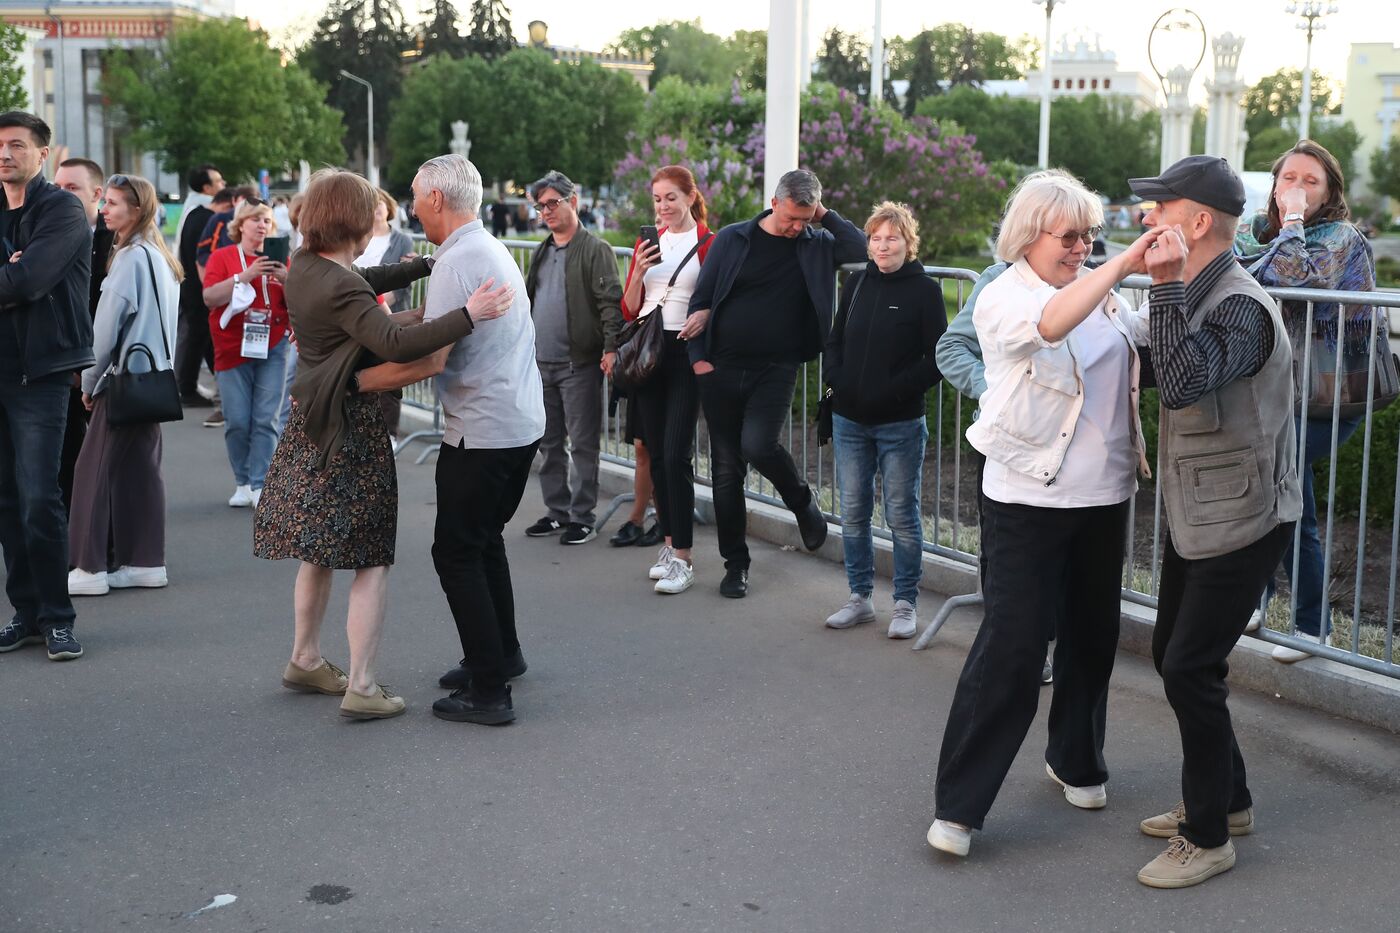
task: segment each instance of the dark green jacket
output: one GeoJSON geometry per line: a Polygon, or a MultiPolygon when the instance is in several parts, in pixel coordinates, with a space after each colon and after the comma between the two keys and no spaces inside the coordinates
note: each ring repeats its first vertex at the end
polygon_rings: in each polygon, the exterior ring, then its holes
{"type": "MultiPolygon", "coordinates": [[[[567,246],[565,268],[567,319],[571,360],[578,364],[597,364],[605,353],[615,351],[623,320],[620,306],[622,291],[616,259],[609,244],[580,226],[567,246]]],[[[545,249],[554,242],[551,234],[534,250],[526,277],[526,290],[533,309],[538,279],[538,261],[545,249]]]]}

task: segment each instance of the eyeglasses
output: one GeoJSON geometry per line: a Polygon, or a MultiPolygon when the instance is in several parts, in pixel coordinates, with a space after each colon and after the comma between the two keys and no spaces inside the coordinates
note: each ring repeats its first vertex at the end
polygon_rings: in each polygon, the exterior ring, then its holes
{"type": "Polygon", "coordinates": [[[562,204],[567,202],[568,198],[556,198],[551,200],[536,201],[536,206],[541,213],[547,213],[552,212],[562,204]]]}
{"type": "Polygon", "coordinates": [[[1075,246],[1076,241],[1081,241],[1086,245],[1092,245],[1102,231],[1102,226],[1094,226],[1082,231],[1071,231],[1061,234],[1057,234],[1047,230],[1043,232],[1054,237],[1058,238],[1063,248],[1070,249],[1075,246]]]}

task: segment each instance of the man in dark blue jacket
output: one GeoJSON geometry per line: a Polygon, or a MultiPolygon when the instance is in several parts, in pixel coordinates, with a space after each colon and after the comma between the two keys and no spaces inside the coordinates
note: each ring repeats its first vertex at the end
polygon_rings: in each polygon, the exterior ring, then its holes
{"type": "Polygon", "coordinates": [[[830,328],[835,297],[835,271],[840,264],[866,260],[866,237],[855,225],[821,206],[821,184],[813,173],[797,169],[779,178],[771,208],[750,221],[731,225],[720,231],[710,248],[691,299],[687,323],[679,336],[687,341],[710,434],[714,505],[720,552],[727,568],[720,590],[725,597],[740,598],[747,594],[750,559],[745,536],[744,476],[749,463],[768,479],[796,517],[805,547],[814,551],[824,542],[828,529],[818,501],[778,437],[789,412],[801,363],[817,358],[830,328]]]}
{"type": "Polygon", "coordinates": [[[17,614],[0,631],[0,653],[43,641],[52,661],[79,658],[83,651],[73,635],[74,611],[68,593],[68,525],[58,482],[70,387],[75,373],[94,363],[92,318],[87,310],[92,236],[80,199],[45,180],[40,173],[49,151],[50,129],[40,118],[20,110],[0,114],[0,539],[7,571],[6,592],[17,614]]]}

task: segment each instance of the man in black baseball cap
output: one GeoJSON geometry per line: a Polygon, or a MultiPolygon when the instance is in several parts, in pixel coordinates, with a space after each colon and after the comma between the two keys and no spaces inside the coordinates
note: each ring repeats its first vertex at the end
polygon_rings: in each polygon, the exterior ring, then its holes
{"type": "Polygon", "coordinates": [[[1233,867],[1237,855],[1230,837],[1253,831],[1252,801],[1227,705],[1226,660],[1247,623],[1301,513],[1301,494],[1296,469],[1291,349],[1276,303],[1234,259],[1233,239],[1244,204],[1243,184],[1222,158],[1195,155],[1174,164],[1156,178],[1129,180],[1134,193],[1158,202],[1144,219],[1157,237],[1145,256],[1150,276],[1150,337],[1162,408],[1159,422],[1160,482],[1169,531],[1164,542],[1158,613],[1153,635],[1153,659],[1178,722],[1182,745],[1182,805],[1140,823],[1142,833],[1170,840],[1167,850],[1139,871],[1139,882],[1156,888],[1187,888],[1233,867]]]}

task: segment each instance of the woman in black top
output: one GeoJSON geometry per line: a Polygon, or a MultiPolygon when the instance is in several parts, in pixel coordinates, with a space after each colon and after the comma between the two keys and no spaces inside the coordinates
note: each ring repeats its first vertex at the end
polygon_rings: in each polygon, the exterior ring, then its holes
{"type": "Polygon", "coordinates": [[[948,325],[941,286],[926,275],[916,257],[918,244],[917,223],[906,206],[884,201],[865,223],[871,261],[846,282],[825,352],[825,378],[831,389],[836,478],[840,496],[845,566],[851,593],[849,601],[826,620],[827,627],[840,629],[876,619],[872,603],[874,572],[871,524],[876,471],[882,476],[884,518],[894,540],[894,608],[888,633],[890,638],[910,638],[917,628],[915,609],[922,566],[921,477],[926,438],[924,394],[942,379],[935,358],[936,344],[948,325]]]}

